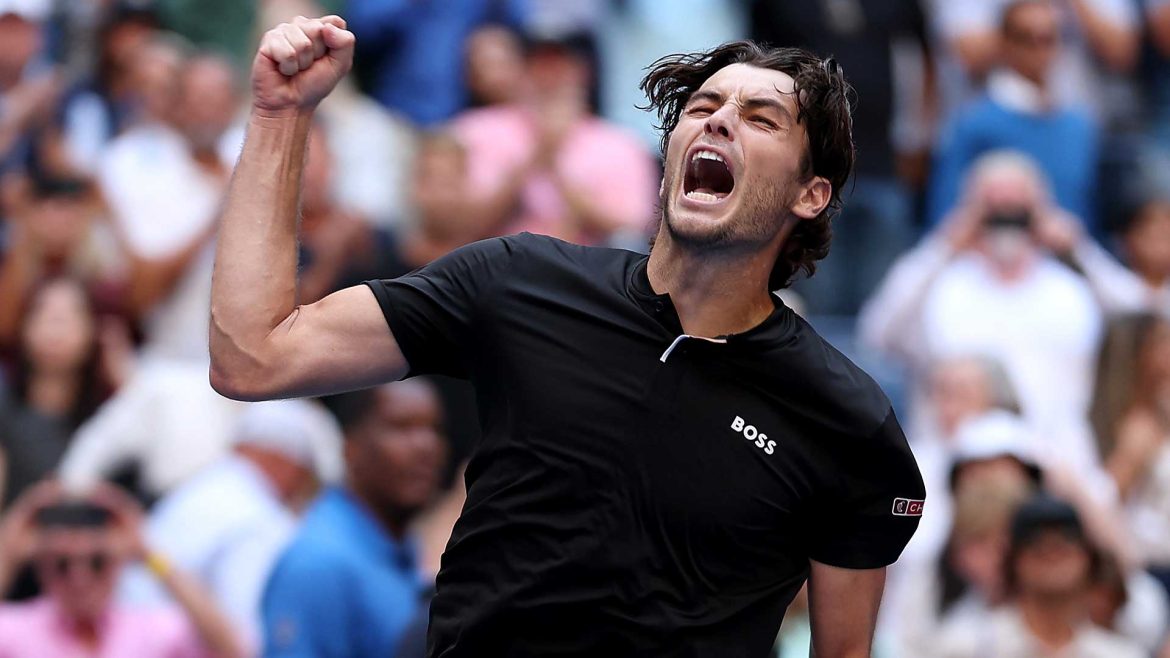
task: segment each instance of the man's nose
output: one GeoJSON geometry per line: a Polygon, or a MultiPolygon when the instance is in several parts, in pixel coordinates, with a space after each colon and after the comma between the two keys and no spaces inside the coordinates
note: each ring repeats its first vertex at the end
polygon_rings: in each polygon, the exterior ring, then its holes
{"type": "Polygon", "coordinates": [[[734,141],[734,136],[733,125],[735,114],[735,110],[729,103],[721,107],[710,115],[704,125],[704,132],[709,135],[718,135],[729,141],[734,141]]]}

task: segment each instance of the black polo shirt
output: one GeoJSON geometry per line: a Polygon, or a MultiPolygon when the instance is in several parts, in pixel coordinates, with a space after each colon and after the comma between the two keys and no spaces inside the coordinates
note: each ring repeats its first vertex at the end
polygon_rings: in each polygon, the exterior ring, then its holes
{"type": "Polygon", "coordinates": [[[752,330],[713,341],[684,337],[669,296],[653,294],[646,273],[646,257],[627,251],[583,247],[540,236],[526,234],[474,243],[400,279],[369,282],[414,375],[434,373],[470,378],[476,390],[483,437],[467,468],[467,500],[444,555],[431,610],[430,657],[513,656],[766,656],[784,613],[808,573],[810,559],[841,567],[872,568],[893,563],[917,526],[925,487],[889,403],[876,384],[779,301],[770,317],[752,330]]]}

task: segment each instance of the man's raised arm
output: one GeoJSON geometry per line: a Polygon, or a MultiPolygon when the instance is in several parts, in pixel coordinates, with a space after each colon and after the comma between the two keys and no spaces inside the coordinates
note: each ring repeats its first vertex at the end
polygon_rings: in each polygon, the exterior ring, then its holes
{"type": "Polygon", "coordinates": [[[297,217],[305,149],[315,107],[351,68],[355,40],[340,17],[330,16],[319,19],[298,18],[265,33],[252,69],[253,105],[245,143],[222,211],[213,279],[210,334],[211,383],[221,394],[241,400],[312,395],[362,387],[400,377],[408,368],[372,292],[363,285],[339,291],[311,305],[297,306],[297,217]]]}

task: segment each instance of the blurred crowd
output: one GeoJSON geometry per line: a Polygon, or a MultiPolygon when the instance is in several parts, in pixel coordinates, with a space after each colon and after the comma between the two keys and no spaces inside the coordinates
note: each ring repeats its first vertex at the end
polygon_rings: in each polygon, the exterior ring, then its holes
{"type": "MultiPolygon", "coordinates": [[[[399,276],[474,240],[521,231],[643,251],[655,226],[661,164],[653,118],[640,111],[639,75],[655,58],[743,37],[834,55],[857,90],[853,128],[859,156],[828,259],[782,296],[890,391],[928,486],[921,529],[889,575],[874,653],[884,658],[1170,656],[1170,0],[1134,0],[0,0],[0,595],[0,658],[207,656],[423,656],[427,603],[442,550],[462,504],[462,465],[479,437],[474,397],[464,381],[414,380],[324,399],[242,404],[219,397],[208,385],[207,325],[217,209],[240,148],[248,109],[247,73],[260,32],[295,15],[341,14],[359,40],[354,73],[321,106],[312,129],[301,210],[300,303],[368,279],[399,276]]],[[[809,621],[798,597],[777,639],[777,656],[808,656],[809,621]]]]}

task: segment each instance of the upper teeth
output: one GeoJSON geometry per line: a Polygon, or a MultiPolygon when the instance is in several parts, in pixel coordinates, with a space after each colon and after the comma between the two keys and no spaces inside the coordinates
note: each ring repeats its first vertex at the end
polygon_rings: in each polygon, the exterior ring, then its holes
{"type": "Polygon", "coordinates": [[[692,157],[692,162],[698,159],[706,159],[715,160],[721,162],[725,162],[723,157],[713,151],[701,150],[694,153],[692,157]]]}

